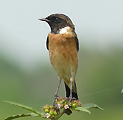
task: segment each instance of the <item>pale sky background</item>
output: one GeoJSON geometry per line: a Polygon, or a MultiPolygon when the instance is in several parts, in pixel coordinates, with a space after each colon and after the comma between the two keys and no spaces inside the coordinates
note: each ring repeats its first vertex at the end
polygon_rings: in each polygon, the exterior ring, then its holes
{"type": "Polygon", "coordinates": [[[31,66],[40,62],[49,61],[48,51],[46,50],[46,46],[45,44],[47,36],[50,31],[49,27],[47,23],[38,21],[39,18],[43,18],[53,13],[63,13],[69,16],[72,20],[75,25],[78,36],[80,43],[80,51],[83,47],[94,48],[96,47],[102,50],[105,50],[113,46],[123,47],[123,0],[60,0],[62,1],[56,0],[0,0],[0,54],[5,54],[3,55],[10,57],[14,61],[19,64],[26,67],[31,66]]]}

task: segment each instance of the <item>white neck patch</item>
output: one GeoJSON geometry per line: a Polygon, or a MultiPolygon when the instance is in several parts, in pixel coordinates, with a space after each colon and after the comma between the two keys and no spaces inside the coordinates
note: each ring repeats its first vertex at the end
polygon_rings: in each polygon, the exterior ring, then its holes
{"type": "Polygon", "coordinates": [[[63,34],[66,33],[67,34],[69,29],[71,28],[68,26],[66,27],[65,27],[61,29],[60,28],[59,34],[63,34]]]}

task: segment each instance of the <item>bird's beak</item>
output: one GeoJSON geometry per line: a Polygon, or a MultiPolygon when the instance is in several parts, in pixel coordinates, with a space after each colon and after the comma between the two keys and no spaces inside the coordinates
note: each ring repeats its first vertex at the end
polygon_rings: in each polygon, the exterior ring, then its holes
{"type": "Polygon", "coordinates": [[[37,20],[49,22],[49,20],[45,18],[42,18],[37,20]]]}

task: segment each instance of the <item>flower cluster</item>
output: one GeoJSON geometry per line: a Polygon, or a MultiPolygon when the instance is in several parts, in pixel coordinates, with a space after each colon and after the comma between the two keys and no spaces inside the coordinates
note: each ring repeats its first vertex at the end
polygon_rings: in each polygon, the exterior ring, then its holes
{"type": "Polygon", "coordinates": [[[80,101],[78,100],[76,100],[72,99],[70,103],[69,100],[69,99],[65,97],[58,97],[55,102],[56,106],[55,107],[48,105],[44,106],[43,108],[44,114],[45,112],[44,118],[54,118],[58,115],[60,114],[60,110],[62,109],[66,110],[66,114],[69,115],[71,115],[69,114],[73,112],[71,111],[78,107],[81,107],[82,105],[80,101]],[[67,113],[68,112],[70,113],[67,113]]]}
{"type": "Polygon", "coordinates": [[[45,116],[43,117],[48,118],[54,118],[58,113],[58,112],[54,107],[47,104],[47,105],[43,107],[43,111],[45,112],[45,116]]]}
{"type": "Polygon", "coordinates": [[[73,98],[69,104],[69,99],[65,97],[58,97],[56,100],[56,104],[57,108],[60,108],[58,109],[62,108],[66,109],[70,108],[71,110],[77,107],[81,107],[82,105],[80,101],[78,100],[74,100],[73,98]]]}

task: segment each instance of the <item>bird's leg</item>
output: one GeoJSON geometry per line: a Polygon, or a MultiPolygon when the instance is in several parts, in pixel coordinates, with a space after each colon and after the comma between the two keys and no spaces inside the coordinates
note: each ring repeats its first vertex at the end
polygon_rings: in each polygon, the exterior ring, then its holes
{"type": "Polygon", "coordinates": [[[75,73],[73,72],[71,73],[70,84],[70,93],[69,98],[67,98],[64,102],[63,100],[62,104],[68,100],[69,100],[68,104],[70,104],[71,100],[74,99],[75,100],[77,98],[73,98],[72,94],[72,90],[74,79],[74,77],[75,73]]]}
{"type": "Polygon", "coordinates": [[[70,103],[72,99],[76,99],[77,98],[73,98],[72,94],[72,90],[73,84],[75,77],[74,79],[75,73],[74,71],[71,72],[70,85],[70,91],[69,102],[67,103],[70,103]]]}
{"type": "Polygon", "coordinates": [[[57,98],[58,96],[58,92],[60,87],[61,81],[60,79],[56,92],[54,98],[57,98]]]}
{"type": "Polygon", "coordinates": [[[56,100],[58,96],[58,92],[60,87],[61,82],[61,78],[60,80],[56,91],[54,98],[53,105],[55,108],[55,100],[56,100]]]}
{"type": "Polygon", "coordinates": [[[72,82],[74,81],[71,81],[70,88],[70,99],[72,99],[72,82]]]}
{"type": "Polygon", "coordinates": [[[70,103],[72,99],[72,84],[74,79],[73,78],[72,76],[70,79],[70,90],[69,103],[70,103]]]}

